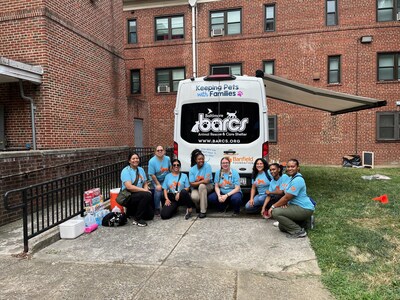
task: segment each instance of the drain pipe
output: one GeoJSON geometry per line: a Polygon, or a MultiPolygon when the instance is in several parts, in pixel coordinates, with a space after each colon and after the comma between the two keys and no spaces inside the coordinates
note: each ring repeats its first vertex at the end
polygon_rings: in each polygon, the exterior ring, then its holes
{"type": "Polygon", "coordinates": [[[193,69],[193,78],[196,78],[197,74],[197,63],[196,44],[196,10],[197,0],[190,0],[188,1],[192,9],[192,49],[193,69]]]}
{"type": "Polygon", "coordinates": [[[35,117],[35,108],[34,104],[33,99],[24,95],[22,80],[20,78],[19,83],[21,97],[25,100],[31,101],[30,102],[31,114],[32,132],[32,136],[33,150],[36,150],[36,142],[35,117]]]}

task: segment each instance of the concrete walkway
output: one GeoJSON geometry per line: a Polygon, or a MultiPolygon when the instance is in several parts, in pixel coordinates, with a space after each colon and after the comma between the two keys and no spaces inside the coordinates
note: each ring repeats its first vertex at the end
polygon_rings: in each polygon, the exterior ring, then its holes
{"type": "Polygon", "coordinates": [[[227,214],[210,213],[206,219],[195,218],[185,221],[182,213],[172,219],[165,221],[158,219],[149,222],[149,226],[142,228],[130,224],[116,228],[101,227],[90,234],[85,234],[73,240],[58,240],[58,228],[30,243],[31,249],[37,247],[45,240],[57,240],[50,245],[22,259],[10,255],[22,252],[22,228],[18,222],[0,228],[0,287],[2,299],[164,299],[333,299],[320,282],[320,272],[315,255],[310,246],[308,238],[290,240],[273,225],[273,221],[259,218],[242,216],[234,219],[227,214]]]}

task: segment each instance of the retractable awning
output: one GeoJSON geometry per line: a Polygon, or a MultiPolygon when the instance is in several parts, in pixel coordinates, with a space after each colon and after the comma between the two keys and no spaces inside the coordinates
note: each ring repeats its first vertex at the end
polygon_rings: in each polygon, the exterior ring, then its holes
{"type": "Polygon", "coordinates": [[[263,75],[264,83],[266,87],[266,96],[272,98],[294,104],[317,109],[329,112],[334,115],[357,111],[384,106],[388,103],[385,101],[353,95],[322,89],[299,83],[281,77],[270,75],[263,75]]]}

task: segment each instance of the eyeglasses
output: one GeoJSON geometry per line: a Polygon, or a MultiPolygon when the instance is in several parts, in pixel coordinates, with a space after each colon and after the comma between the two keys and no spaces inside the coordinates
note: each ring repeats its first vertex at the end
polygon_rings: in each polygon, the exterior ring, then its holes
{"type": "Polygon", "coordinates": [[[182,165],[178,164],[174,164],[171,166],[176,167],[180,167],[182,165]]]}
{"type": "Polygon", "coordinates": [[[163,152],[165,150],[161,149],[159,149],[155,151],[159,152],[163,152]]]}
{"type": "Polygon", "coordinates": [[[229,162],[222,162],[221,165],[231,164],[229,162]]]}

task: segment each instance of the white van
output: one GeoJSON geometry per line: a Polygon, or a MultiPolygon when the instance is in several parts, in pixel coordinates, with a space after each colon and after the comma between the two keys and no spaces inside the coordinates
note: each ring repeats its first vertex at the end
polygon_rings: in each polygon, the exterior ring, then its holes
{"type": "Polygon", "coordinates": [[[181,161],[183,173],[190,170],[191,152],[195,149],[199,149],[205,154],[205,161],[211,165],[214,174],[220,167],[220,159],[225,156],[230,157],[231,167],[240,172],[242,191],[247,192],[251,189],[251,174],[254,161],[260,157],[268,158],[268,118],[264,83],[261,78],[243,76],[221,75],[211,75],[204,77],[184,80],[179,83],[175,110],[174,137],[174,156],[181,161]]]}

